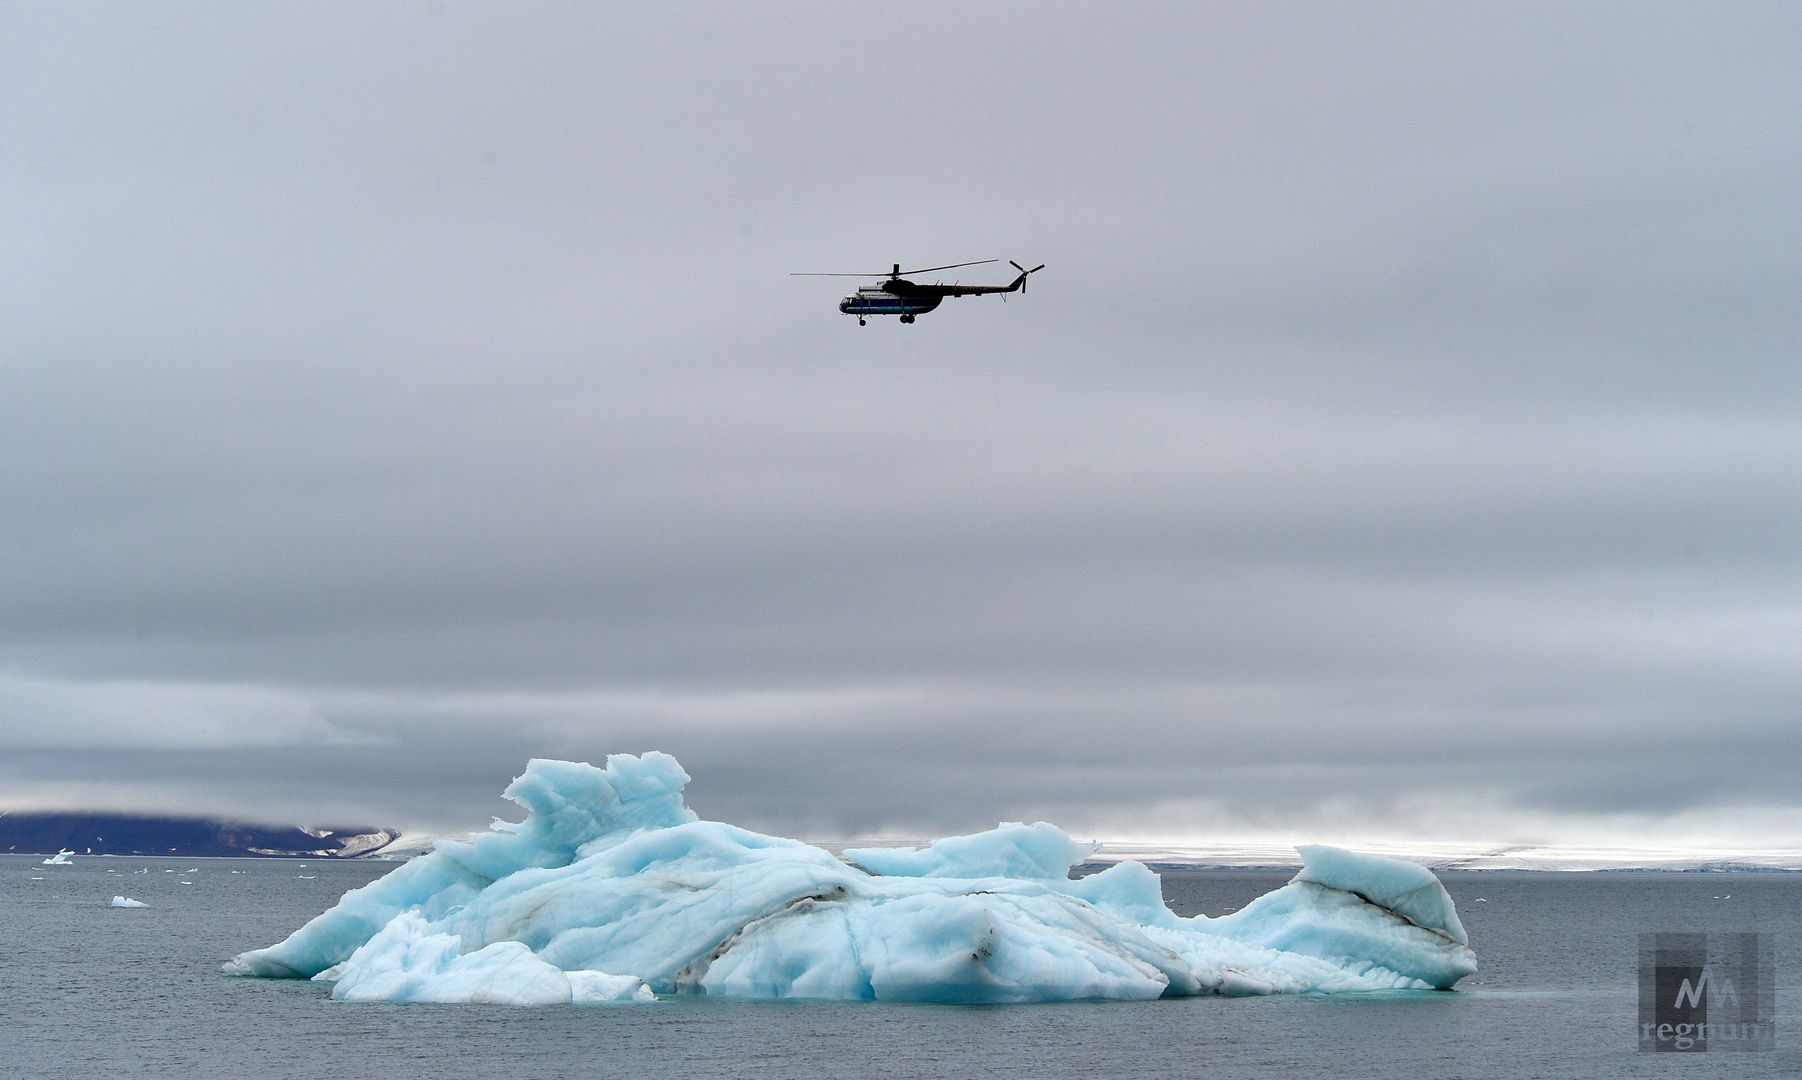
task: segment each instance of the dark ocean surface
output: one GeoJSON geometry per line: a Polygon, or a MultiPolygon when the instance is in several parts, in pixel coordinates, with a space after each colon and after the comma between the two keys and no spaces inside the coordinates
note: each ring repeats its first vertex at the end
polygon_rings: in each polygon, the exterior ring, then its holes
{"type": "MultiPolygon", "coordinates": [[[[41,866],[38,857],[0,856],[0,1075],[22,1077],[627,1077],[1612,1077],[1746,1077],[1802,1075],[1802,1047],[1790,1011],[1802,996],[1802,874],[1451,872],[1444,875],[1483,968],[1454,992],[985,1007],[666,1001],[652,1005],[537,1008],[334,1004],[321,984],[226,977],[218,965],[239,951],[272,943],[333,903],[342,892],[393,869],[392,863],[78,857],[71,867],[41,866]],[[1764,1053],[1646,1054],[1636,1051],[1638,934],[1652,932],[1762,932],[1773,939],[1777,973],[1777,1050],[1764,1053]],[[146,901],[146,909],[111,909],[115,893],[146,901]]],[[[1219,914],[1285,882],[1288,874],[1244,871],[1165,871],[1165,896],[1180,914],[1219,914]]]]}

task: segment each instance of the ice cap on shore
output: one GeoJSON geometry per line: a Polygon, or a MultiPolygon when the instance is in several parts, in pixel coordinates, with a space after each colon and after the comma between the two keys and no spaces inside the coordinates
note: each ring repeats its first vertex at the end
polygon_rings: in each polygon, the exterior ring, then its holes
{"type": "Polygon", "coordinates": [[[1164,905],[1156,874],[1130,861],[1077,880],[1068,871],[1092,851],[1050,824],[1013,824],[915,849],[856,849],[840,860],[821,848],[698,818],[682,801],[689,777],[669,754],[609,756],[606,767],[534,758],[504,794],[527,810],[526,818],[436,849],[357,890],[274,946],[241,954],[224,966],[235,975],[318,978],[337,999],[535,1004],[619,1000],[684,993],[741,998],[997,1003],[1198,995],[1448,988],[1477,967],[1452,903],[1433,874],[1416,864],[1320,846],[1300,848],[1306,866],[1290,883],[1221,918],[1178,917],[1164,905]]]}

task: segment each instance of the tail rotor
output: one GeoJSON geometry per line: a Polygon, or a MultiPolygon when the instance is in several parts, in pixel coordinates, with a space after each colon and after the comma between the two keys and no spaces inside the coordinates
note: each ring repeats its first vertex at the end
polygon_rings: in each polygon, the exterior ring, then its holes
{"type": "Polygon", "coordinates": [[[1027,279],[1031,274],[1044,269],[1046,264],[1040,264],[1030,270],[1009,259],[1010,264],[1021,273],[1015,283],[1023,295],[1026,290],[1027,279]]]}

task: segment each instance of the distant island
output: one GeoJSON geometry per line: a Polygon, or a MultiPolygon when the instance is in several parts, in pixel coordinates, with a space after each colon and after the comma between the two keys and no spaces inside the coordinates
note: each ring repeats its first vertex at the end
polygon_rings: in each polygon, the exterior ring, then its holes
{"type": "Polygon", "coordinates": [[[85,812],[0,812],[0,854],[52,854],[66,849],[80,855],[312,858],[362,858],[381,855],[401,836],[400,830],[363,825],[310,828],[199,817],[85,812]]]}

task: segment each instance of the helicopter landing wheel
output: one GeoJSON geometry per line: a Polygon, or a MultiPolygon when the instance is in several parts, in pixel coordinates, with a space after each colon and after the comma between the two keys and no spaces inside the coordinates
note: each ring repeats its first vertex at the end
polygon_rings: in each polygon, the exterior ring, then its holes
{"type": "Polygon", "coordinates": [[[867,325],[865,318],[859,317],[858,321],[858,325],[863,326],[867,325]]]}
{"type": "Polygon", "coordinates": [[[914,320],[914,316],[910,314],[905,314],[900,317],[900,322],[905,323],[912,323],[914,320]]]}

